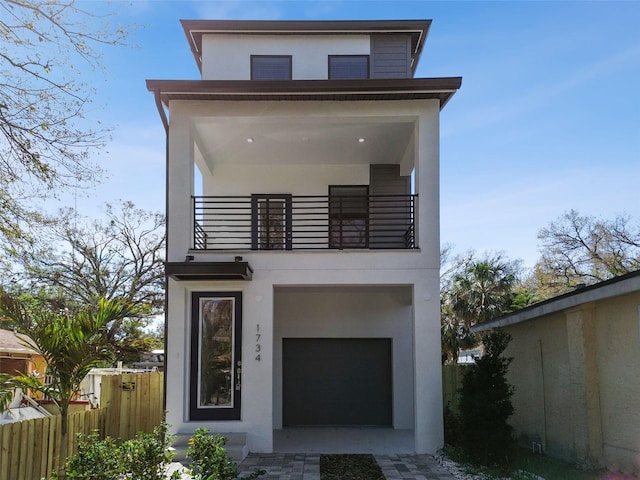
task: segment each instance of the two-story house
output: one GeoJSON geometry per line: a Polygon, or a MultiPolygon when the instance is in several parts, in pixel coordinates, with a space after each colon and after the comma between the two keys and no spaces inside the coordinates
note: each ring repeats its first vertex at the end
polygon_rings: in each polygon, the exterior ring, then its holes
{"type": "Polygon", "coordinates": [[[371,435],[381,429],[407,433],[416,453],[433,453],[443,444],[439,296],[439,113],[460,86],[461,78],[413,78],[431,21],[224,21],[188,20],[181,22],[203,79],[199,80],[147,80],[167,134],[167,292],[166,397],[167,419],[174,433],[188,433],[205,426],[214,432],[246,434],[246,449],[255,452],[277,452],[279,434],[324,426],[345,429],[367,427],[371,435]]]}

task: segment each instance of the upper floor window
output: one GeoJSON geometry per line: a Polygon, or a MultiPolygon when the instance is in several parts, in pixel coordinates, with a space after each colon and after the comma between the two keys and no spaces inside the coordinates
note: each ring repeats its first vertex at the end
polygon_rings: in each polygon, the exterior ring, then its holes
{"type": "Polygon", "coordinates": [[[369,55],[329,55],[329,79],[369,79],[369,55]]]}
{"type": "Polygon", "coordinates": [[[292,80],[292,57],[284,55],[279,56],[271,55],[251,55],[251,80],[292,80]]]}

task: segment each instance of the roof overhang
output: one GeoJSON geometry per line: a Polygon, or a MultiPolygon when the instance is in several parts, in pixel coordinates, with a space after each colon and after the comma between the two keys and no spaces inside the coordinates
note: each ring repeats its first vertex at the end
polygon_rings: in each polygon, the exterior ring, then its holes
{"type": "MultiPolygon", "coordinates": [[[[21,355],[25,357],[23,358],[29,359],[33,356],[40,355],[39,353],[27,348],[6,348],[0,347],[0,357],[4,357],[6,354],[15,355],[21,355]]],[[[22,358],[24,357],[19,357],[22,358]]]]}
{"type": "Polygon", "coordinates": [[[416,69],[432,20],[421,20],[336,21],[254,21],[232,20],[181,20],[184,31],[199,69],[201,70],[202,48],[202,41],[203,35],[230,34],[270,35],[313,35],[317,34],[328,35],[379,34],[408,34],[411,38],[412,72],[416,69]]]}
{"type": "Polygon", "coordinates": [[[479,332],[509,326],[568,309],[577,307],[581,305],[635,292],[640,292],[640,269],[633,272],[591,285],[576,290],[532,305],[528,307],[472,327],[472,332],[479,332]]]}
{"type": "Polygon", "coordinates": [[[461,77],[436,78],[345,80],[299,80],[277,81],[225,80],[147,80],[146,84],[149,91],[154,93],[167,108],[171,100],[224,101],[352,101],[439,99],[441,109],[460,87],[462,81],[461,77]]]}
{"type": "Polygon", "coordinates": [[[247,262],[165,262],[165,273],[169,277],[179,281],[200,280],[235,280],[250,281],[252,278],[253,270],[247,262]]]}

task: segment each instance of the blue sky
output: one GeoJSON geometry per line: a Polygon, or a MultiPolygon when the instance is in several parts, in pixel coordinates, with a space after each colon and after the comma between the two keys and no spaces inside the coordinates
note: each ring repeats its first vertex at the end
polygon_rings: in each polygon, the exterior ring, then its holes
{"type": "MultiPolygon", "coordinates": [[[[87,198],[78,200],[79,213],[95,215],[101,203],[125,198],[146,209],[164,211],[164,132],[151,94],[145,88],[145,79],[197,79],[199,74],[180,25],[179,19],[337,20],[398,19],[433,19],[416,77],[463,76],[462,87],[441,113],[441,241],[453,244],[455,251],[503,251],[511,259],[521,259],[531,268],[539,256],[537,231],[570,209],[605,218],[627,213],[640,223],[640,73],[640,2],[402,1],[207,1],[134,0],[109,3],[116,15],[111,21],[140,26],[130,37],[131,46],[104,51],[105,74],[95,78],[97,93],[91,114],[116,128],[106,151],[97,158],[110,177],[87,198]]],[[[82,3],[88,9],[101,9],[105,5],[98,1],[82,3]]]]}

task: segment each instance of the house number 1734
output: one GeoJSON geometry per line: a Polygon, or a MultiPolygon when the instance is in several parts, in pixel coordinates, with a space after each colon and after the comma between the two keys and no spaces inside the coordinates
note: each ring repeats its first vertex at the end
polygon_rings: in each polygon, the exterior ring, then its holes
{"type": "Polygon", "coordinates": [[[260,325],[256,323],[256,331],[255,335],[256,337],[255,346],[255,350],[256,354],[255,359],[257,362],[261,361],[261,345],[260,340],[261,336],[260,331],[260,325]]]}

